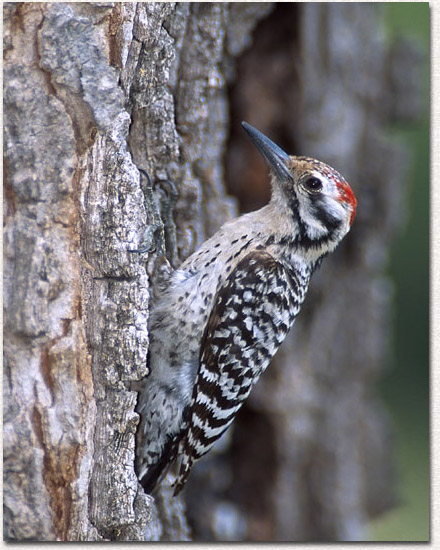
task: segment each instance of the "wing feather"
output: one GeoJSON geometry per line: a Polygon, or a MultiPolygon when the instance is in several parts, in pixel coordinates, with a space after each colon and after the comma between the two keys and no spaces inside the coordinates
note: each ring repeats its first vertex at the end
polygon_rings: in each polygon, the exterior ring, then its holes
{"type": "Polygon", "coordinates": [[[254,251],[246,255],[231,272],[218,293],[203,337],[200,354],[200,364],[187,417],[187,424],[179,445],[179,453],[182,457],[179,474],[175,484],[175,494],[180,492],[195,461],[207,452],[232,422],[237,412],[284,339],[298,312],[305,294],[304,284],[290,268],[273,258],[268,252],[254,251]]]}

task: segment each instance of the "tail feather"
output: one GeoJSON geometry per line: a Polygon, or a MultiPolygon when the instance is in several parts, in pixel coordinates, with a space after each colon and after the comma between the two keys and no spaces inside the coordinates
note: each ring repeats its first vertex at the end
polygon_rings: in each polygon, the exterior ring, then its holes
{"type": "Polygon", "coordinates": [[[177,438],[173,438],[168,441],[159,460],[148,468],[144,475],[138,479],[147,494],[151,494],[159,483],[163,480],[170,466],[175,459],[178,445],[177,444],[177,438]]]}
{"type": "Polygon", "coordinates": [[[173,486],[174,490],[173,496],[178,495],[181,491],[186,483],[194,462],[194,460],[192,456],[185,455],[180,466],[179,474],[173,486]]]}

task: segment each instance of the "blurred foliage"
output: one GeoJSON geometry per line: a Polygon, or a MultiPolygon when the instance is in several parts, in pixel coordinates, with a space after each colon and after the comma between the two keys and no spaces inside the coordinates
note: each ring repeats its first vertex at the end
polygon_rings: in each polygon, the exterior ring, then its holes
{"type": "Polygon", "coordinates": [[[426,84],[423,88],[425,110],[419,122],[407,126],[392,129],[392,135],[405,141],[410,151],[413,162],[408,176],[409,192],[406,224],[393,246],[389,271],[394,287],[393,341],[391,347],[387,373],[379,386],[394,422],[396,434],[396,445],[395,449],[399,500],[395,509],[374,522],[371,527],[370,538],[376,541],[429,541],[429,4],[423,2],[385,4],[386,16],[386,30],[391,41],[398,36],[414,37],[419,42],[426,59],[426,65],[423,69],[426,84]]]}

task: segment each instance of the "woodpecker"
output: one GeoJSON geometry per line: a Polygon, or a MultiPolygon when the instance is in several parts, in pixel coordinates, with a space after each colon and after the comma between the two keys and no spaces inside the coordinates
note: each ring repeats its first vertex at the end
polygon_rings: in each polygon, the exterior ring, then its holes
{"type": "Polygon", "coordinates": [[[300,310],[306,294],[311,276],[326,255],[333,250],[350,229],[356,212],[356,199],[349,185],[337,171],[320,161],[302,156],[290,156],[272,141],[252,126],[243,121],[244,129],[270,167],[272,193],[270,202],[260,210],[243,215],[225,224],[175,271],[162,257],[161,276],[152,308],[150,322],[149,375],[143,380],[137,407],[140,418],[136,449],[136,467],[138,476],[146,492],[151,493],[173,462],[177,462],[177,477],[173,487],[175,496],[183,488],[194,462],[208,452],[219,437],[224,433],[286,336],[300,310]]]}

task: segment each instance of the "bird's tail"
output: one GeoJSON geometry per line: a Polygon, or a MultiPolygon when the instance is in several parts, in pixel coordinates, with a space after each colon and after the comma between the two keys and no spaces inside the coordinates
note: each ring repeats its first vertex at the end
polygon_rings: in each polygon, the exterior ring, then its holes
{"type": "Polygon", "coordinates": [[[179,473],[177,478],[173,485],[174,489],[173,496],[175,496],[179,494],[185,485],[193,465],[194,461],[193,457],[185,455],[180,466],[179,473]]]}
{"type": "Polygon", "coordinates": [[[153,464],[142,474],[138,474],[139,480],[143,488],[147,494],[151,494],[155,489],[158,484],[162,481],[167,473],[170,466],[173,462],[176,456],[178,444],[177,443],[177,438],[173,438],[168,441],[158,461],[153,464]]]}

